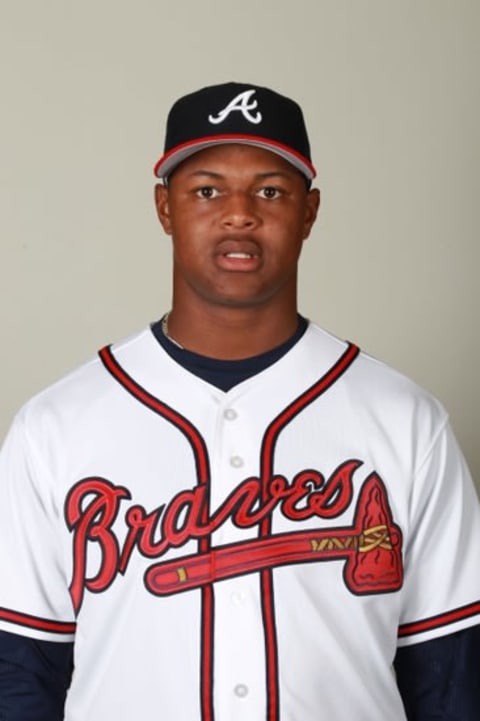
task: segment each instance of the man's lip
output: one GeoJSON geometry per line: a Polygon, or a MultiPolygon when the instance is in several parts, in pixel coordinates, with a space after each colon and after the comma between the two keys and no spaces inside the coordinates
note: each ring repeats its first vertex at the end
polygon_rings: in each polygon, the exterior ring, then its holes
{"type": "Polygon", "coordinates": [[[236,238],[228,237],[220,241],[215,250],[216,261],[219,267],[225,270],[246,271],[250,271],[258,269],[262,255],[260,246],[252,238],[236,238]]]}

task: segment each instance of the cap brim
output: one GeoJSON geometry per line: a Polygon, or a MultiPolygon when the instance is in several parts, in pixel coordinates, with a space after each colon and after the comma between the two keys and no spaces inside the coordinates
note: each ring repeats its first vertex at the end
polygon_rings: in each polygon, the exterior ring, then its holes
{"type": "Polygon", "coordinates": [[[154,167],[154,174],[160,178],[165,178],[182,162],[192,155],[212,146],[224,144],[244,144],[262,148],[270,151],[282,157],[300,171],[308,180],[312,180],[316,175],[316,170],[309,160],[286,146],[268,139],[256,136],[229,134],[228,135],[210,136],[176,146],[163,155],[154,167]]]}

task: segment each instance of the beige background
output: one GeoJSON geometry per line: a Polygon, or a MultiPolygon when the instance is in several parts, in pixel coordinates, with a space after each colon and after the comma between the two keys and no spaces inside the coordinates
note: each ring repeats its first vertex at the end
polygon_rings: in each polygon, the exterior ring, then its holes
{"type": "Polygon", "coordinates": [[[170,292],[170,244],[158,228],[152,204],[152,166],[161,150],[165,114],[176,97],[204,85],[233,79],[269,85],[298,99],[304,107],[323,196],[322,215],[304,253],[300,305],[304,313],[340,336],[350,338],[426,386],[450,409],[452,421],[478,484],[480,477],[480,392],[477,378],[480,356],[478,267],[479,260],[480,8],[478,0],[287,0],[197,1],[125,0],[0,0],[1,131],[0,136],[0,260],[1,382],[0,437],[4,434],[16,409],[31,395],[91,355],[101,345],[136,330],[168,309],[170,292]]]}

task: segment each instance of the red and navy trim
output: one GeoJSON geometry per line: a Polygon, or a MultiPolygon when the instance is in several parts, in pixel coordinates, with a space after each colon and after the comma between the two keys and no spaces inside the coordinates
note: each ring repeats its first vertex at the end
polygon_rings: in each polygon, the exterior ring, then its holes
{"type": "Polygon", "coordinates": [[[15,611],[5,608],[0,608],[0,620],[15,624],[27,628],[63,635],[70,635],[75,633],[76,629],[76,623],[54,621],[47,619],[15,611]]]}
{"type": "MultiPolygon", "coordinates": [[[[99,351],[100,358],[106,369],[113,377],[119,383],[137,400],[179,429],[189,442],[194,457],[197,473],[198,484],[209,488],[210,474],[210,466],[207,448],[203,438],[195,427],[186,418],[151,394],[139,384],[123,369],[114,356],[109,345],[99,351]]],[[[202,721],[213,721],[213,628],[214,604],[213,587],[211,583],[201,589],[202,621],[201,658],[200,664],[201,686],[202,721]]],[[[207,536],[199,539],[198,546],[200,553],[205,553],[209,551],[211,546],[211,538],[207,536]]],[[[209,517],[209,496],[202,511],[202,520],[206,525],[209,517]]]]}
{"type": "MultiPolygon", "coordinates": [[[[262,444],[260,462],[261,467],[260,472],[263,500],[267,499],[269,482],[274,472],[274,454],[276,443],[281,432],[297,415],[329,389],[346,371],[358,356],[359,348],[353,344],[348,344],[346,350],[333,366],[315,383],[290,404],[274,419],[265,432],[262,444]]],[[[261,572],[262,604],[262,609],[264,624],[267,667],[267,721],[279,721],[278,656],[278,649],[275,618],[275,607],[273,583],[273,574],[271,569],[266,569],[261,572]]],[[[259,538],[269,537],[271,533],[271,516],[266,518],[260,523],[259,538]]]]}
{"type": "Polygon", "coordinates": [[[441,614],[436,615],[419,621],[400,625],[398,632],[398,637],[402,638],[423,633],[451,625],[451,624],[471,618],[475,616],[480,616],[480,601],[478,601],[441,614]]]}

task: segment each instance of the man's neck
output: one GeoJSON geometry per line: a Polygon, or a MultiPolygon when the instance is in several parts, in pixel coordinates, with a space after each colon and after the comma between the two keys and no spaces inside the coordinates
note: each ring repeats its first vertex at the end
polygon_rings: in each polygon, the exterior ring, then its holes
{"type": "Polygon", "coordinates": [[[245,308],[215,307],[207,310],[200,308],[187,310],[174,303],[172,311],[168,314],[168,334],[170,338],[186,349],[195,353],[213,358],[232,360],[252,357],[268,351],[287,341],[296,331],[298,324],[298,316],[296,307],[284,308],[280,314],[277,307],[275,313],[263,308],[245,308]]]}

